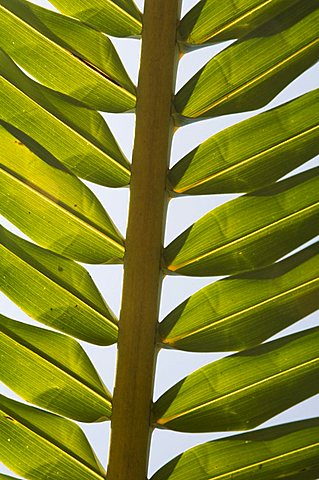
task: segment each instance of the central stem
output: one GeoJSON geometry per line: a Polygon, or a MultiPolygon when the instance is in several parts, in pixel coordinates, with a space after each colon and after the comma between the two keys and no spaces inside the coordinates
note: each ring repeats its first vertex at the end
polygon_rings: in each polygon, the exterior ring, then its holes
{"type": "Polygon", "coordinates": [[[171,106],[174,88],[177,59],[176,29],[180,6],[180,0],[146,0],[143,24],[141,63],[138,85],[135,138],[133,154],[129,215],[126,242],[126,254],[124,266],[124,279],[118,347],[118,361],[113,403],[110,457],[107,475],[108,480],[145,480],[147,471],[150,439],[150,419],[153,390],[154,368],[156,356],[156,338],[162,277],[161,268],[162,249],[167,203],[166,181],[173,126],[171,114],[171,106]]]}

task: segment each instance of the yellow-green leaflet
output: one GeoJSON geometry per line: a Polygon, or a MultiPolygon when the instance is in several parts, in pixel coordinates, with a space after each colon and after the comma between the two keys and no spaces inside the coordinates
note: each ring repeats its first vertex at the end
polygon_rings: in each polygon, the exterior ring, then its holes
{"type": "Polygon", "coordinates": [[[316,89],[294,100],[225,129],[211,137],[186,155],[169,171],[169,178],[173,195],[193,195],[246,192],[255,190],[273,182],[307,161],[319,153],[319,90],[316,89]]]}
{"type": "Polygon", "coordinates": [[[132,110],[135,105],[135,87],[128,76],[116,51],[111,42],[106,36],[75,20],[37,6],[24,0],[0,0],[0,28],[1,32],[0,45],[17,63],[43,84],[60,92],[80,100],[94,109],[113,112],[120,112],[132,110]]]}
{"type": "Polygon", "coordinates": [[[110,35],[122,37],[132,36],[133,37],[140,36],[142,28],[142,17],[133,0],[50,0],[50,3],[62,12],[68,15],[72,16],[93,27],[110,35]]]}
{"type": "MultiPolygon", "coordinates": [[[[27,147],[34,148],[31,140],[20,132],[9,128],[14,135],[6,128],[0,126],[0,140],[3,147],[0,152],[0,213],[6,217],[30,237],[42,246],[68,257],[87,263],[120,263],[124,252],[123,239],[98,200],[91,191],[76,177],[69,172],[53,158],[47,154],[41,158],[27,147]]],[[[39,156],[42,153],[39,147],[39,156]]]]}
{"type": "Polygon", "coordinates": [[[54,156],[65,166],[75,174],[87,180],[107,186],[114,187],[124,186],[129,183],[130,171],[130,165],[118,146],[111,132],[100,114],[77,101],[43,86],[35,82],[23,73],[0,48],[0,92],[1,120],[20,130],[54,156]]]}
{"type": "Polygon", "coordinates": [[[283,411],[319,392],[319,327],[287,336],[221,359],[201,368],[179,382],[162,395],[154,405],[154,426],[185,432],[203,432],[239,430],[247,430],[255,427],[283,411]]]}
{"type": "Polygon", "coordinates": [[[51,327],[86,341],[101,345],[109,345],[116,341],[118,328],[116,318],[106,304],[87,271],[80,265],[73,261],[28,242],[0,227],[0,290],[4,293],[23,310],[34,319],[51,327]]]}
{"type": "Polygon", "coordinates": [[[188,450],[172,460],[152,476],[150,480],[229,480],[233,477],[237,480],[246,480],[250,478],[257,480],[278,480],[284,478],[288,478],[292,480],[316,480],[319,473],[318,457],[319,453],[319,417],[281,425],[244,434],[205,443],[188,450]]]}
{"type": "Polygon", "coordinates": [[[164,254],[168,272],[189,275],[205,276],[234,274],[245,271],[253,270],[270,264],[304,243],[319,234],[319,168],[313,168],[265,188],[240,197],[230,201],[211,211],[186,230],[170,244],[166,248],[164,254]]]}
{"type": "Polygon", "coordinates": [[[0,454],[2,462],[9,468],[25,478],[36,478],[40,480],[46,480],[53,478],[76,478],[80,480],[102,480],[105,476],[105,472],[96,457],[86,437],[78,425],[65,418],[25,405],[0,395],[0,454]]]}
{"type": "Polygon", "coordinates": [[[299,0],[292,0],[288,2],[285,0],[235,0],[225,0],[221,2],[218,0],[200,0],[185,16],[181,21],[179,28],[182,46],[187,50],[203,44],[211,44],[242,37],[262,24],[273,18],[282,11],[292,7],[299,0]]]}
{"type": "Polygon", "coordinates": [[[319,18],[318,0],[307,0],[307,2],[299,2],[292,7],[289,16],[285,12],[260,27],[227,48],[213,58],[182,87],[175,97],[176,119],[177,124],[185,124],[201,118],[205,118],[257,109],[267,104],[286,86],[312,65],[318,61],[319,55],[319,39],[317,29],[319,18]]]}
{"type": "Polygon", "coordinates": [[[24,399],[29,402],[69,418],[84,422],[92,422],[110,419],[111,413],[111,395],[103,384],[85,352],[80,345],[71,337],[19,322],[0,315],[0,341],[1,351],[0,380],[24,399]],[[19,364],[19,369],[15,368],[19,364]]]}
{"type": "Polygon", "coordinates": [[[297,321],[305,317],[319,308],[319,242],[281,261],[263,269],[236,276],[231,277],[215,282],[200,290],[187,299],[166,316],[159,326],[159,332],[162,346],[172,348],[190,351],[232,351],[241,350],[257,345],[297,321]]]}

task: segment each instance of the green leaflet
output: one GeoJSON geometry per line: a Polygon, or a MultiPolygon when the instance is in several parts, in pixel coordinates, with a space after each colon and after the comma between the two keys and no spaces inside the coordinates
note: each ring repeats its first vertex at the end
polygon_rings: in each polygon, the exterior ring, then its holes
{"type": "Polygon", "coordinates": [[[280,262],[260,270],[218,281],[200,290],[177,307],[160,323],[159,330],[162,345],[171,348],[193,351],[227,351],[242,350],[257,345],[275,334],[319,308],[319,242],[280,262]]]}
{"type": "MultiPolygon", "coordinates": [[[[48,155],[39,157],[27,147],[34,147],[34,142],[20,132],[9,127],[10,132],[0,124],[0,140],[2,147],[0,154],[0,212],[25,233],[42,246],[68,257],[87,263],[118,263],[123,259],[124,249],[122,237],[93,193],[76,177],[68,172],[53,158],[48,155]]],[[[39,150],[39,155],[44,152],[39,150]]]]}
{"type": "Polygon", "coordinates": [[[229,480],[233,478],[237,480],[246,480],[250,478],[257,480],[295,479],[306,480],[316,480],[319,474],[319,465],[318,461],[319,449],[319,419],[315,418],[281,425],[244,434],[205,443],[190,449],[172,460],[152,476],[151,480],[229,480]]]}
{"type": "Polygon", "coordinates": [[[179,382],[160,397],[154,407],[154,426],[185,432],[202,432],[252,429],[283,411],[319,392],[319,327],[284,337],[279,339],[219,360],[201,368],[179,382]]]}
{"type": "Polygon", "coordinates": [[[15,321],[0,315],[0,347],[1,351],[0,380],[24,399],[31,403],[73,419],[84,422],[92,422],[110,419],[111,410],[111,395],[103,384],[88,357],[80,345],[70,337],[15,321]]]}
{"type": "Polygon", "coordinates": [[[33,318],[45,324],[86,341],[100,345],[108,345],[116,342],[118,329],[116,319],[105,303],[87,271],[81,266],[74,262],[28,242],[0,227],[0,289],[25,312],[33,318]]]}
{"type": "Polygon", "coordinates": [[[179,274],[205,276],[234,274],[245,271],[253,270],[270,264],[317,235],[319,231],[319,200],[318,196],[319,186],[319,168],[315,168],[294,176],[263,189],[237,198],[211,211],[186,230],[165,249],[165,260],[169,273],[175,272],[179,274]]]}
{"type": "Polygon", "coordinates": [[[131,36],[140,36],[142,28],[142,18],[141,14],[132,0],[50,0],[50,3],[62,12],[73,17],[77,18],[83,22],[99,30],[114,36],[124,37],[131,36]]]}
{"type": "Polygon", "coordinates": [[[0,27],[1,33],[0,46],[22,67],[43,84],[58,91],[82,101],[94,109],[113,112],[121,112],[131,110],[135,107],[135,89],[124,68],[119,57],[110,40],[105,36],[85,25],[75,20],[37,6],[24,0],[0,0],[0,27]]]}
{"type": "Polygon", "coordinates": [[[287,0],[235,0],[225,0],[221,2],[217,0],[201,0],[189,11],[181,21],[179,28],[179,32],[183,48],[188,49],[205,44],[210,44],[242,37],[262,24],[271,19],[282,11],[292,7],[298,0],[291,0],[288,5],[287,0]]]}
{"type": "Polygon", "coordinates": [[[283,176],[319,153],[319,88],[281,106],[239,123],[224,130],[211,137],[189,153],[172,168],[169,174],[169,179],[174,194],[209,194],[253,191],[277,180],[283,176]]]}
{"type": "Polygon", "coordinates": [[[5,480],[17,480],[16,477],[12,477],[7,475],[1,474],[0,475],[0,479],[5,480]]]}
{"type": "Polygon", "coordinates": [[[106,477],[104,472],[81,429],[74,423],[66,419],[20,403],[0,395],[0,458],[7,467],[26,478],[36,478],[40,480],[70,479],[75,477],[79,480],[101,480],[106,477]]]}
{"type": "Polygon", "coordinates": [[[23,132],[46,149],[71,171],[84,179],[107,186],[114,187],[123,186],[129,184],[130,167],[128,162],[119,148],[114,138],[101,115],[75,100],[42,86],[29,78],[18,68],[0,48],[0,112],[1,120],[15,127],[23,132]]]}
{"type": "Polygon", "coordinates": [[[318,34],[319,10],[317,0],[309,0],[305,2],[300,2],[290,9],[288,14],[284,12],[223,51],[207,63],[177,94],[175,98],[176,118],[177,124],[188,123],[198,119],[257,109],[269,103],[281,90],[319,59],[319,41],[318,34]]]}

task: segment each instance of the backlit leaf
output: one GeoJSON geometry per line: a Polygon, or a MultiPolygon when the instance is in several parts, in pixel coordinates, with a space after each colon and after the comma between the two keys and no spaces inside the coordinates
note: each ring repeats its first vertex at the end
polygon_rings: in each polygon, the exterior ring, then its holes
{"type": "Polygon", "coordinates": [[[58,91],[82,101],[94,109],[113,112],[121,112],[131,110],[135,107],[135,89],[124,68],[118,55],[111,42],[106,36],[75,20],[35,5],[24,0],[0,0],[0,28],[1,32],[0,45],[17,63],[43,84],[58,91]]]}
{"type": "Polygon", "coordinates": [[[285,410],[319,392],[319,327],[293,334],[222,359],[205,366],[186,377],[162,395],[154,406],[154,423],[157,427],[186,432],[201,432],[239,430],[244,430],[253,428],[285,410]]]}
{"type": "Polygon", "coordinates": [[[319,10],[317,0],[309,0],[305,2],[299,2],[289,9],[289,14],[284,12],[248,35],[230,46],[207,63],[177,94],[175,99],[176,115],[176,124],[184,124],[198,119],[257,109],[267,104],[286,86],[312,65],[319,59],[319,39],[318,34],[319,10]]]}
{"type": "Polygon", "coordinates": [[[283,176],[319,153],[319,90],[314,90],[286,104],[236,124],[214,135],[190,152],[171,169],[169,177],[174,193],[179,194],[208,194],[240,192],[251,191],[271,183],[283,176]]]}
{"type": "Polygon", "coordinates": [[[15,480],[13,479],[17,480],[17,477],[12,477],[7,475],[1,474],[0,475],[0,479],[5,480],[15,480]]]}
{"type": "Polygon", "coordinates": [[[319,474],[319,464],[318,460],[319,452],[319,419],[315,418],[282,425],[205,443],[190,449],[172,460],[152,476],[151,480],[229,480],[233,478],[237,480],[246,480],[250,478],[257,480],[274,480],[285,479],[316,480],[319,474]]]}
{"type": "Polygon", "coordinates": [[[142,17],[133,0],[51,0],[49,2],[62,12],[71,16],[75,17],[99,30],[114,36],[124,37],[129,36],[140,36],[142,27],[142,17]]]}
{"type": "Polygon", "coordinates": [[[319,242],[280,262],[260,270],[234,277],[230,277],[213,283],[193,295],[177,307],[160,323],[159,330],[162,345],[171,348],[193,351],[223,351],[242,350],[258,344],[319,308],[319,242]]]}
{"type": "Polygon", "coordinates": [[[123,239],[94,194],[76,177],[68,172],[53,158],[49,159],[49,155],[42,159],[30,150],[28,146],[33,147],[32,141],[20,132],[9,128],[13,134],[0,125],[0,140],[2,147],[0,151],[0,212],[25,233],[42,246],[68,257],[87,263],[117,263],[122,260],[124,252],[123,239]]]}
{"type": "Polygon", "coordinates": [[[287,0],[225,0],[221,2],[218,0],[201,0],[189,11],[181,21],[179,31],[183,45],[186,49],[197,45],[210,44],[242,37],[259,26],[288,8],[293,8],[293,4],[298,0],[291,0],[288,5],[287,0]]]}
{"type": "Polygon", "coordinates": [[[79,480],[101,480],[106,477],[104,472],[81,429],[74,423],[66,419],[20,403],[0,395],[0,457],[4,464],[13,471],[27,479],[48,480],[75,478],[79,480]]]}
{"type": "Polygon", "coordinates": [[[41,407],[79,421],[90,422],[105,420],[109,419],[111,412],[111,396],[103,384],[88,357],[80,345],[72,338],[61,334],[15,321],[0,315],[0,347],[1,351],[0,380],[25,400],[41,407]]]}
{"type": "Polygon", "coordinates": [[[180,274],[205,276],[234,274],[245,271],[253,270],[270,264],[319,234],[319,168],[314,168],[252,193],[239,197],[216,208],[207,214],[186,230],[165,249],[165,256],[168,272],[175,272],[180,274]]]}
{"type": "Polygon", "coordinates": [[[88,273],[83,267],[72,261],[28,242],[0,227],[0,289],[14,302],[31,317],[38,321],[88,342],[104,345],[109,345],[116,341],[118,328],[116,319],[105,303],[88,273]]]}
{"type": "Polygon", "coordinates": [[[0,48],[0,110],[1,120],[17,128],[29,136],[56,157],[60,162],[77,175],[93,182],[112,187],[123,186],[129,184],[130,167],[128,162],[119,148],[114,138],[101,115],[85,106],[79,102],[47,88],[35,82],[24,74],[0,48]]]}

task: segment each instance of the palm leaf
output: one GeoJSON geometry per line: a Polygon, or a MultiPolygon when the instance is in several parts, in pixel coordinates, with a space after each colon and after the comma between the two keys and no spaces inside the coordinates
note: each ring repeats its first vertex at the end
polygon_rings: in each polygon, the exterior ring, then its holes
{"type": "Polygon", "coordinates": [[[318,192],[319,185],[318,168],[314,168],[266,188],[238,198],[227,203],[210,212],[185,231],[166,248],[165,255],[168,272],[176,272],[188,275],[217,275],[234,274],[268,265],[317,235],[319,231],[318,217],[319,213],[318,192]]]}
{"type": "Polygon", "coordinates": [[[293,6],[298,0],[294,0],[288,4],[285,0],[277,0],[273,1],[265,0],[242,0],[235,3],[231,0],[227,0],[223,2],[216,0],[201,0],[189,11],[182,20],[179,29],[182,44],[186,49],[192,47],[200,46],[204,44],[210,44],[241,37],[248,33],[275,16],[281,11],[293,6]]]}
{"type": "Polygon", "coordinates": [[[2,120],[25,133],[56,157],[63,164],[74,173],[88,180],[110,186],[122,186],[127,184],[129,180],[129,164],[120,150],[102,117],[97,113],[87,108],[82,104],[38,84],[22,73],[6,54],[0,50],[0,93],[2,120]]]}
{"type": "MultiPolygon", "coordinates": [[[[146,0],[143,18],[133,0],[51,0],[62,14],[51,12],[23,0],[0,0],[0,106],[1,212],[38,246],[0,227],[0,289],[32,318],[68,335],[47,331],[0,315],[2,363],[0,367],[1,380],[27,401],[75,420],[91,422],[109,419],[112,405],[110,461],[107,474],[108,480],[145,478],[151,427],[193,432],[250,429],[318,392],[318,327],[262,344],[264,340],[318,308],[317,244],[281,260],[318,233],[318,167],[273,184],[317,154],[317,90],[218,133],[184,157],[167,175],[168,153],[175,128],[201,119],[261,108],[319,59],[317,0],[294,0],[288,5],[284,0],[201,1],[178,23],[178,0],[146,0]],[[132,169],[98,110],[123,113],[134,109],[137,101],[128,233],[125,241],[97,199],[77,177],[110,187],[128,186],[132,169]],[[193,351],[241,350],[193,373],[163,394],[150,411],[156,351],[162,346],[193,351]],[[161,252],[167,195],[250,192],[206,214],[161,252]],[[235,275],[204,288],[170,313],[158,328],[158,301],[164,273],[188,275],[235,275]],[[119,324],[85,269],[73,260],[95,263],[125,263],[123,302],[119,324]],[[227,39],[238,39],[210,61],[173,96],[177,46],[182,52],[227,39]],[[78,343],[67,335],[99,345],[111,345],[120,333],[116,388],[113,400],[78,343]],[[138,89],[133,85],[111,41],[104,35],[139,37],[144,30],[138,89]]],[[[318,475],[318,421],[310,420],[210,442],[179,456],[154,475],[153,479],[217,480],[231,477],[268,479],[315,480],[318,475]]],[[[80,429],[70,420],[0,396],[0,459],[25,479],[67,479],[102,480],[106,475],[80,429]]]]}
{"type": "Polygon", "coordinates": [[[71,2],[68,0],[50,0],[50,3],[62,12],[77,18],[83,22],[92,26],[98,30],[102,31],[111,35],[123,37],[132,36],[140,36],[142,27],[141,15],[133,1],[134,0],[74,0],[71,2]]]}
{"type": "Polygon", "coordinates": [[[304,71],[316,62],[319,57],[319,41],[317,33],[317,27],[319,19],[319,12],[317,0],[297,3],[288,16],[284,13],[273,19],[226,49],[215,57],[194,76],[177,94],[175,100],[175,106],[177,114],[177,121],[182,124],[190,122],[200,118],[210,117],[257,109],[267,104],[286,86],[304,71]]]}
{"type": "Polygon", "coordinates": [[[185,432],[203,432],[237,430],[246,430],[257,426],[281,412],[319,392],[319,345],[319,327],[294,334],[259,346],[222,359],[205,366],[191,374],[162,395],[157,401],[154,407],[154,426],[185,432]]]}
{"type": "Polygon", "coordinates": [[[318,108],[319,90],[315,90],[288,103],[239,123],[228,128],[211,137],[189,153],[172,168],[169,174],[169,179],[172,186],[173,194],[211,194],[253,191],[277,180],[319,153],[318,141],[319,137],[319,117],[318,108]]]}
{"type": "Polygon", "coordinates": [[[60,334],[18,322],[0,315],[0,342],[2,355],[0,369],[0,378],[3,382],[24,399],[34,404],[73,419],[85,422],[99,421],[109,419],[111,412],[111,395],[102,383],[89,359],[79,344],[71,338],[60,334]],[[18,364],[20,369],[15,369],[18,364]]]}
{"type": "Polygon", "coordinates": [[[77,478],[81,480],[102,480],[105,476],[105,472],[97,460],[84,434],[76,424],[66,419],[22,404],[0,395],[0,453],[4,464],[26,478],[36,478],[43,480],[50,478],[61,478],[67,474],[66,478],[77,478]]]}
{"type": "Polygon", "coordinates": [[[123,257],[123,239],[97,199],[87,187],[60,165],[52,159],[51,164],[40,158],[27,148],[29,138],[23,138],[20,132],[16,132],[16,137],[0,125],[0,140],[5,149],[0,152],[1,163],[0,168],[0,213],[5,216],[25,233],[40,244],[56,252],[83,262],[94,263],[119,262],[123,257]],[[26,145],[21,142],[25,140],[26,145]]]}
{"type": "Polygon", "coordinates": [[[5,480],[12,480],[18,478],[16,477],[12,477],[7,475],[1,474],[0,475],[0,479],[5,480]]]}
{"type": "Polygon", "coordinates": [[[319,244],[317,243],[304,250],[280,262],[263,269],[218,281],[204,288],[190,297],[170,313],[160,324],[159,331],[162,345],[171,348],[194,351],[223,351],[242,350],[258,344],[319,308],[319,244]]]}
{"type": "Polygon", "coordinates": [[[96,109],[110,111],[125,111],[133,109],[135,104],[135,89],[124,68],[111,42],[107,37],[72,19],[33,5],[25,0],[0,0],[0,22],[1,36],[0,45],[17,63],[45,85],[77,99],[96,109]]]}
{"type": "Polygon", "coordinates": [[[227,480],[233,477],[239,480],[244,480],[251,478],[258,480],[274,480],[282,478],[316,480],[319,473],[318,455],[319,449],[318,439],[319,433],[319,420],[316,418],[260,430],[246,434],[234,436],[228,439],[223,439],[203,444],[189,450],[171,461],[152,476],[151,480],[227,480]]]}
{"type": "Polygon", "coordinates": [[[70,260],[28,242],[0,227],[0,289],[23,310],[33,318],[47,325],[92,343],[107,345],[115,342],[118,329],[116,319],[105,303],[87,271],[81,266],[70,260]]]}

